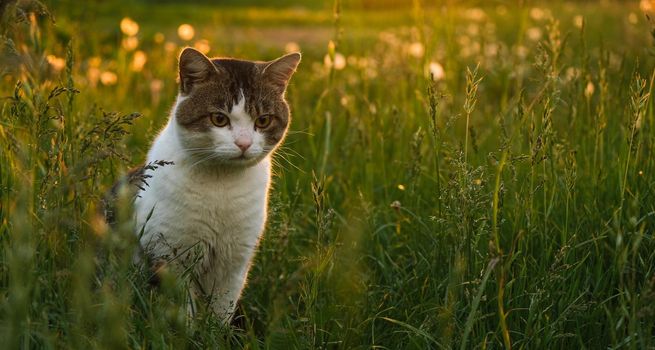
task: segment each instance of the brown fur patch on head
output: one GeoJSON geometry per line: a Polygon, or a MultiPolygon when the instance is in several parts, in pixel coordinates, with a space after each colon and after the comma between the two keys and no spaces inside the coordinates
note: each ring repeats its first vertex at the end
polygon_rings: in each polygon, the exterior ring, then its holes
{"type": "Polygon", "coordinates": [[[215,127],[209,117],[212,112],[221,111],[227,114],[241,98],[245,98],[245,111],[254,119],[263,115],[271,115],[272,119],[270,126],[260,132],[264,133],[268,146],[274,146],[283,139],[290,119],[289,107],[284,98],[286,87],[300,60],[300,53],[290,54],[269,62],[263,62],[223,58],[209,59],[201,53],[188,47],[183,52],[180,58],[180,90],[181,98],[176,111],[177,122],[188,131],[206,132],[215,127]]]}

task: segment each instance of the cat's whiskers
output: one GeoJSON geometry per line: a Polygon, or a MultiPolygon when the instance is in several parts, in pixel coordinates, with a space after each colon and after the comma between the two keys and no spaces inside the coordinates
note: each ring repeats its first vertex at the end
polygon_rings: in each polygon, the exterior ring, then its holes
{"type": "Polygon", "coordinates": [[[288,170],[282,163],[277,160],[278,156],[282,161],[283,160],[295,169],[303,173],[305,172],[293,163],[289,158],[297,156],[303,159],[305,159],[295,151],[289,148],[283,146],[278,148],[278,149],[272,158],[275,165],[280,167],[284,169],[284,170],[288,170]]]}
{"type": "Polygon", "coordinates": [[[196,166],[204,162],[206,162],[213,159],[218,158],[222,155],[219,153],[214,152],[192,164],[189,168],[190,171],[192,169],[196,166]]]}

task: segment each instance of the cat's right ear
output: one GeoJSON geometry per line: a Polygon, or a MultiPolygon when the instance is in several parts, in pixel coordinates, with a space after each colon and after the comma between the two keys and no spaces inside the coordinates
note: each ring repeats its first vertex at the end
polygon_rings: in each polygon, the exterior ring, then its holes
{"type": "Polygon", "coordinates": [[[216,73],[217,69],[207,56],[192,48],[186,47],[182,52],[179,58],[180,91],[184,94],[188,94],[192,89],[194,85],[207,80],[211,75],[216,73]]]}

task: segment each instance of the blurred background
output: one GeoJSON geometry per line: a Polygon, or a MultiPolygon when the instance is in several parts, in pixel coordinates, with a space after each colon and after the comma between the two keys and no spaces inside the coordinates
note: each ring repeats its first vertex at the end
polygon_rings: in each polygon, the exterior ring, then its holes
{"type": "Polygon", "coordinates": [[[438,1],[418,0],[196,1],[4,0],[0,2],[0,335],[6,348],[224,348],[375,349],[524,348],[530,349],[613,348],[647,349],[655,346],[655,112],[651,96],[655,83],[652,18],[655,1],[438,1]],[[130,168],[142,164],[151,142],[166,121],[177,93],[177,57],[186,45],[210,55],[269,61],[288,52],[301,51],[304,56],[287,92],[293,118],[285,145],[276,153],[268,223],[240,306],[240,324],[224,328],[208,314],[188,321],[181,280],[166,274],[162,290],[149,289],[145,273],[131,263],[136,244],[128,210],[119,229],[108,229],[97,209],[105,191],[130,168]]]}

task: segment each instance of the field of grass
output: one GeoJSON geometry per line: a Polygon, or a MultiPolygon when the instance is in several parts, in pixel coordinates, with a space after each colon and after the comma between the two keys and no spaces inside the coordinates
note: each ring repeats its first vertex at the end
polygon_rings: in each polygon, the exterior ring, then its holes
{"type": "Polygon", "coordinates": [[[98,1],[46,1],[43,7],[31,0],[5,7],[1,14],[0,91],[0,348],[48,348],[449,349],[579,349],[655,349],[655,114],[652,96],[655,80],[652,25],[643,12],[652,11],[653,2],[447,2],[440,6],[417,0],[410,5],[375,8],[369,0],[302,7],[286,0],[283,7],[216,6],[210,2],[98,1]],[[109,229],[97,212],[103,193],[130,168],[143,162],[150,143],[164,123],[177,91],[177,54],[189,44],[215,55],[267,60],[299,47],[304,57],[288,91],[293,118],[287,141],[277,155],[267,228],[242,299],[240,325],[224,327],[207,314],[188,321],[183,293],[175,276],[165,275],[160,289],[149,288],[146,273],[131,263],[136,241],[128,219],[116,229],[109,229]],[[181,29],[184,23],[192,25],[193,36],[181,29]]]}

